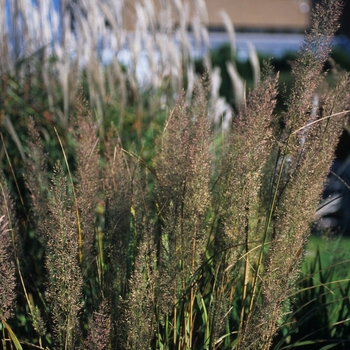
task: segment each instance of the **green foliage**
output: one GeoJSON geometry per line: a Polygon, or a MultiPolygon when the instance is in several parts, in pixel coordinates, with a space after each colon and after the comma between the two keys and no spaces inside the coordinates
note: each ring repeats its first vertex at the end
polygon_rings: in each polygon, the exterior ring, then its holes
{"type": "MultiPolygon", "coordinates": [[[[281,327],[280,333],[276,338],[274,342],[276,349],[289,349],[297,346],[306,349],[323,349],[335,347],[340,349],[344,349],[348,348],[350,340],[348,336],[349,322],[350,316],[349,299],[348,295],[350,286],[349,279],[349,272],[347,268],[349,260],[330,251],[327,256],[321,255],[320,247],[315,251],[308,251],[308,254],[316,253],[314,257],[307,258],[303,268],[304,272],[298,282],[299,289],[293,297],[294,298],[292,312],[285,319],[281,327]],[[329,261],[325,264],[325,258],[329,261]]],[[[330,246],[336,246],[336,243],[328,242],[328,250],[330,250],[330,246]]]]}

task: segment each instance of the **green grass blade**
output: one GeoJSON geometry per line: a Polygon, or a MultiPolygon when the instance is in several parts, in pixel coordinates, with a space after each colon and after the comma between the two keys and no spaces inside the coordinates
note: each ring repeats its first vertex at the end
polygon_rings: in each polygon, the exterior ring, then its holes
{"type": "Polygon", "coordinates": [[[10,326],[2,319],[1,321],[2,323],[5,327],[16,349],[17,350],[22,350],[22,347],[18,339],[15,334],[12,330],[10,326]]]}

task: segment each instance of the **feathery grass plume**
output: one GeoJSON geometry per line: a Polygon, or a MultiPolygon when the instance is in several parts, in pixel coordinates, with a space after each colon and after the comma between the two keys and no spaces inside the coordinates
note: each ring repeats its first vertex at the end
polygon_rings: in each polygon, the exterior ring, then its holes
{"type": "Polygon", "coordinates": [[[210,48],[209,35],[207,27],[209,22],[207,8],[204,0],[194,0],[194,6],[192,20],[192,30],[196,41],[198,46],[201,44],[201,49],[204,50],[204,57],[203,59],[205,67],[209,72],[211,68],[210,48]]]}
{"type": "Polygon", "coordinates": [[[148,167],[140,167],[145,164],[142,160],[131,153],[127,154],[132,157],[127,164],[127,168],[129,179],[131,200],[129,210],[130,214],[129,229],[123,233],[127,240],[126,261],[126,274],[123,278],[127,279],[126,294],[121,296],[123,309],[122,312],[123,317],[121,327],[127,327],[126,332],[127,337],[126,340],[127,347],[132,349],[145,348],[151,341],[154,335],[154,312],[155,308],[154,299],[154,282],[157,274],[155,270],[155,231],[153,227],[148,197],[149,183],[147,183],[147,175],[148,167]]]}
{"type": "Polygon", "coordinates": [[[254,46],[251,42],[248,42],[249,56],[249,61],[251,65],[253,73],[253,77],[254,87],[258,83],[260,75],[260,69],[259,58],[256,50],[254,46]]]}
{"type": "MultiPolygon", "coordinates": [[[[205,95],[206,91],[198,84],[195,89],[193,105],[188,107],[182,97],[168,119],[162,137],[161,149],[156,162],[158,209],[164,223],[160,240],[160,279],[162,280],[159,301],[161,313],[169,314],[177,302],[186,305],[180,320],[180,324],[176,325],[177,314],[173,314],[174,320],[174,342],[178,333],[180,343],[189,337],[182,338],[181,334],[185,335],[187,328],[192,329],[194,316],[192,312],[196,294],[195,287],[190,285],[190,280],[200,265],[206,248],[205,226],[204,222],[210,199],[209,182],[211,161],[210,157],[211,135],[209,119],[207,113],[208,103],[205,95]],[[186,297],[182,299],[187,292],[186,297]]],[[[182,345],[192,346],[190,338],[187,343],[182,345]]]]}
{"type": "Polygon", "coordinates": [[[274,77],[271,67],[264,67],[264,74],[256,89],[249,94],[246,104],[242,106],[239,112],[235,117],[233,123],[233,129],[226,142],[222,163],[222,168],[219,181],[223,195],[221,204],[225,229],[225,234],[231,243],[236,242],[237,238],[244,239],[247,221],[253,218],[257,213],[257,209],[261,203],[259,197],[262,175],[262,168],[270,153],[273,141],[272,128],[271,128],[277,93],[277,77],[274,77]]]}
{"type": "Polygon", "coordinates": [[[232,85],[234,90],[234,99],[235,103],[238,107],[245,102],[245,97],[246,93],[245,88],[245,82],[243,78],[239,75],[237,68],[234,62],[232,61],[233,62],[228,61],[227,63],[226,61],[226,68],[231,80],[232,85]]]}
{"type": "MultiPolygon", "coordinates": [[[[184,81],[186,80],[187,81],[186,92],[186,98],[189,103],[192,95],[194,84],[194,76],[193,52],[190,40],[188,33],[187,28],[189,21],[190,11],[190,7],[188,2],[183,3],[178,0],[174,0],[173,4],[176,10],[177,18],[179,26],[176,28],[175,33],[178,40],[180,46],[180,50],[182,57],[182,63],[184,75],[184,81]]],[[[186,84],[185,82],[182,83],[186,84]]]]}
{"type": "MultiPolygon", "coordinates": [[[[234,94],[234,101],[237,107],[238,107],[245,102],[246,92],[246,85],[244,80],[239,74],[234,60],[236,57],[236,44],[235,33],[233,25],[231,20],[227,13],[223,10],[220,10],[220,15],[227,32],[229,34],[231,50],[231,59],[226,62],[226,68],[232,83],[234,94]]],[[[249,46],[249,59],[252,65],[254,76],[254,83],[257,84],[260,72],[256,54],[256,52],[254,56],[254,51],[249,46]]]]}
{"type": "MultiPolygon", "coordinates": [[[[21,242],[22,242],[18,229],[17,223],[17,219],[14,214],[14,204],[10,196],[10,192],[6,186],[3,174],[1,170],[0,177],[0,185],[3,202],[0,208],[0,215],[2,214],[6,215],[8,226],[8,232],[10,232],[11,241],[12,245],[11,249],[12,255],[12,263],[8,261],[8,265],[0,256],[0,265],[3,263],[9,269],[1,278],[7,276],[8,278],[8,284],[7,288],[11,288],[12,284],[11,273],[13,273],[11,265],[15,266],[21,285],[23,293],[32,323],[34,329],[39,336],[39,341],[41,344],[41,338],[45,333],[46,330],[44,322],[40,314],[39,308],[35,305],[27,292],[27,290],[22,273],[20,259],[22,260],[24,256],[21,242]]],[[[4,235],[3,242],[0,238],[0,243],[5,249],[1,252],[6,252],[6,247],[7,245],[6,238],[7,231],[4,235]]],[[[15,335],[11,336],[11,339],[17,344],[17,339],[15,335]]],[[[9,293],[8,298],[8,302],[11,302],[12,297],[9,293]]],[[[5,286],[5,280],[0,284],[5,286]]],[[[5,322],[7,317],[2,317],[5,322]]],[[[4,303],[5,307],[9,304],[4,303]]],[[[1,270],[0,275],[3,274],[1,270]]],[[[4,325],[8,328],[9,326],[4,325]]]]}
{"type": "MultiPolygon", "coordinates": [[[[46,241],[45,230],[45,220],[49,210],[48,202],[49,190],[49,177],[47,169],[47,156],[44,152],[44,148],[38,131],[33,118],[30,118],[28,124],[28,136],[26,141],[27,147],[27,155],[25,165],[26,172],[25,175],[25,183],[30,193],[30,197],[32,208],[31,212],[33,220],[36,237],[45,245],[46,241]]],[[[30,312],[34,329],[37,331],[40,337],[45,335],[46,329],[45,323],[41,316],[41,311],[37,305],[33,305],[29,299],[27,300],[30,312]]]]}
{"type": "Polygon", "coordinates": [[[225,10],[221,9],[219,13],[226,30],[229,36],[231,49],[231,55],[232,55],[231,59],[233,59],[236,55],[236,36],[233,24],[231,19],[225,10]]]}
{"type": "Polygon", "coordinates": [[[160,31],[165,34],[169,34],[172,33],[173,29],[173,14],[172,5],[171,1],[161,0],[160,1],[159,22],[160,31]]]}
{"type": "Polygon", "coordinates": [[[77,340],[77,331],[79,323],[78,314],[82,306],[82,294],[81,290],[82,286],[82,278],[78,260],[78,242],[76,237],[77,225],[77,219],[67,184],[67,180],[60,164],[55,165],[49,199],[49,214],[45,223],[45,232],[47,241],[46,258],[46,265],[48,276],[47,297],[52,312],[55,347],[61,349],[70,349],[75,348],[77,340]]]}
{"type": "MultiPolygon", "coordinates": [[[[265,311],[271,300],[275,301],[277,307],[293,292],[295,281],[298,275],[303,251],[309,234],[310,228],[309,224],[314,220],[314,214],[319,202],[326,178],[329,172],[339,138],[344,127],[344,119],[336,116],[331,119],[319,120],[324,116],[329,116],[349,109],[350,103],[349,89],[350,85],[349,74],[344,74],[335,89],[330,91],[321,99],[320,106],[317,115],[318,121],[309,127],[306,132],[302,135],[303,139],[301,143],[297,169],[293,172],[276,211],[277,220],[273,228],[275,239],[272,245],[270,254],[267,261],[267,268],[270,272],[267,276],[263,286],[264,290],[265,308],[262,313],[268,312],[273,315],[272,311],[265,311]],[[290,255],[286,256],[287,251],[290,255]]],[[[270,329],[264,331],[273,334],[275,326],[269,325],[270,329]]],[[[278,316],[278,309],[275,320],[268,320],[275,323],[278,316]]]]}
{"type": "Polygon", "coordinates": [[[327,59],[331,50],[331,40],[339,26],[338,20],[341,12],[341,1],[338,0],[322,1],[322,6],[318,4],[312,14],[312,25],[310,33],[307,34],[297,55],[297,57],[292,66],[292,76],[294,85],[287,101],[288,108],[284,115],[284,119],[286,126],[285,128],[287,135],[297,129],[303,126],[308,122],[310,105],[313,94],[324,78],[321,73],[325,62],[327,59]]]}
{"type": "MultiPolygon", "coordinates": [[[[13,340],[13,336],[10,335],[12,331],[9,327],[6,322],[12,315],[12,311],[15,305],[16,294],[15,289],[16,285],[15,270],[15,266],[11,252],[12,251],[11,236],[11,229],[8,228],[9,213],[11,202],[8,191],[1,185],[1,197],[2,197],[0,209],[0,323],[2,327],[2,344],[5,350],[7,347],[6,343],[10,340],[5,338],[5,326],[8,331],[9,338],[13,340]]],[[[11,348],[12,344],[10,344],[11,348]]]]}
{"type": "Polygon", "coordinates": [[[256,249],[260,243],[259,231],[263,227],[260,210],[261,204],[260,194],[263,175],[263,165],[267,161],[273,145],[272,119],[276,102],[277,90],[277,77],[274,76],[270,67],[266,66],[262,77],[255,90],[249,94],[246,103],[240,109],[234,120],[231,133],[228,137],[223,152],[219,178],[213,190],[217,194],[215,204],[219,220],[213,244],[216,276],[219,282],[215,293],[220,302],[213,303],[211,311],[212,319],[212,345],[222,334],[222,328],[223,322],[228,323],[229,310],[223,308],[232,304],[232,297],[237,298],[240,309],[237,311],[240,322],[238,326],[241,332],[246,315],[249,285],[253,275],[256,258],[256,249]],[[243,279],[238,282],[231,284],[236,279],[243,279]],[[237,289],[236,283],[240,284],[241,288],[237,289]]]}
{"type": "MultiPolygon", "coordinates": [[[[330,1],[317,8],[311,33],[307,36],[293,68],[294,86],[287,104],[287,110],[284,115],[285,119],[285,126],[276,164],[280,163],[275,179],[271,178],[272,193],[263,236],[263,241],[252,287],[249,314],[242,333],[240,346],[245,349],[269,348],[277,328],[277,323],[286,311],[286,301],[295,284],[310,228],[326,176],[334,156],[334,150],[343,125],[343,119],[321,120],[306,129],[311,114],[313,95],[322,80],[322,67],[330,51],[330,41],[337,27],[337,21],[339,14],[339,1],[330,1]],[[265,255],[267,236],[271,242],[267,255],[265,255]],[[283,174],[288,159],[291,164],[287,172],[283,174]],[[259,295],[263,298],[261,303],[257,300],[259,295]],[[282,176],[287,177],[282,182],[282,176]]],[[[343,98],[348,85],[343,83],[343,92],[339,96],[333,95],[329,105],[322,108],[331,114],[333,109],[343,108],[348,103],[347,99],[339,103],[338,98],[343,98]]]]}
{"type": "Polygon", "coordinates": [[[221,121],[221,129],[217,128],[216,132],[229,131],[229,126],[232,120],[232,109],[230,105],[226,102],[225,98],[219,96],[219,91],[222,81],[221,76],[221,72],[219,67],[214,67],[210,75],[211,87],[209,103],[210,103],[209,117],[213,125],[219,127],[221,121]]]}
{"type": "MultiPolygon", "coordinates": [[[[104,68],[100,59],[101,54],[97,48],[97,46],[101,36],[105,37],[107,41],[107,30],[105,24],[105,17],[98,2],[94,1],[89,1],[85,3],[81,1],[78,6],[75,4],[74,9],[74,13],[76,20],[78,23],[80,38],[84,42],[79,44],[85,46],[80,49],[84,51],[84,65],[88,67],[85,71],[88,82],[88,87],[91,104],[96,111],[99,118],[102,118],[103,113],[102,106],[102,101],[106,98],[104,68]]],[[[99,126],[103,126],[101,122],[99,126]]],[[[104,48],[101,46],[100,50],[104,48]]]]}
{"type": "Polygon", "coordinates": [[[79,212],[81,236],[82,242],[80,242],[82,251],[83,263],[85,267],[91,264],[93,260],[93,249],[95,241],[95,211],[97,206],[100,169],[99,168],[99,140],[97,134],[97,125],[92,116],[91,112],[88,111],[87,103],[81,93],[78,97],[76,117],[72,124],[73,126],[72,134],[75,140],[76,162],[76,169],[75,174],[77,182],[76,188],[77,204],[79,212]]]}
{"type": "Polygon", "coordinates": [[[31,205],[35,208],[32,212],[36,224],[39,225],[39,236],[41,235],[40,226],[45,218],[48,211],[48,205],[47,200],[49,188],[49,183],[47,167],[47,156],[44,152],[44,148],[42,143],[41,138],[33,118],[30,118],[28,124],[28,136],[26,141],[27,149],[28,148],[25,166],[26,171],[25,178],[26,185],[30,192],[31,205]]]}
{"type": "Polygon", "coordinates": [[[108,304],[106,300],[102,300],[99,306],[98,310],[93,312],[92,318],[89,323],[89,330],[87,338],[85,342],[86,349],[91,350],[104,350],[108,348],[110,337],[111,321],[109,312],[109,308],[108,304]]]}
{"type": "Polygon", "coordinates": [[[105,241],[106,247],[110,254],[108,258],[110,261],[109,267],[112,268],[113,264],[117,264],[116,270],[111,274],[118,278],[118,283],[113,287],[118,287],[125,291],[127,280],[123,279],[127,276],[126,270],[128,239],[128,235],[124,233],[130,230],[130,209],[132,205],[132,187],[130,169],[124,155],[118,139],[115,135],[115,130],[111,130],[107,136],[106,149],[104,157],[106,161],[103,172],[104,180],[104,190],[106,195],[105,214],[105,241]],[[120,258],[114,259],[115,255],[120,258]]]}
{"type": "Polygon", "coordinates": [[[104,282],[104,296],[109,302],[111,317],[113,321],[111,325],[113,337],[112,344],[114,346],[125,343],[126,333],[124,318],[124,306],[121,301],[127,299],[128,287],[128,282],[130,277],[131,263],[129,254],[128,256],[131,226],[133,202],[132,189],[133,184],[132,173],[128,163],[126,160],[115,129],[111,127],[106,140],[104,157],[105,161],[103,169],[103,182],[105,197],[105,219],[103,235],[103,243],[105,248],[106,254],[104,258],[106,268],[104,282]]]}
{"type": "Polygon", "coordinates": [[[155,283],[157,279],[156,260],[156,247],[153,241],[153,229],[145,229],[135,261],[133,273],[129,283],[130,294],[127,300],[127,305],[126,318],[128,335],[127,340],[128,348],[133,350],[150,348],[151,342],[154,337],[156,328],[154,315],[155,307],[155,283]]]}
{"type": "Polygon", "coordinates": [[[0,214],[0,321],[2,320],[6,321],[11,317],[11,313],[14,306],[16,295],[15,289],[16,285],[15,270],[15,265],[12,259],[11,229],[8,226],[8,218],[11,202],[8,191],[1,186],[2,188],[0,214]]]}

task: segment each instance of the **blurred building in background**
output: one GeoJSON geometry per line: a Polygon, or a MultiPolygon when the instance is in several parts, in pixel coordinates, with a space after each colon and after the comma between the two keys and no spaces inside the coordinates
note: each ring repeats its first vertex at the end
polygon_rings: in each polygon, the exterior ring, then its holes
{"type": "MultiPolygon", "coordinates": [[[[237,30],[250,31],[281,31],[302,32],[309,27],[312,2],[311,0],[218,0],[202,0],[207,9],[207,24],[210,30],[223,30],[223,23],[219,12],[223,10],[228,14],[237,30]]],[[[135,12],[137,11],[136,6],[137,0],[127,0],[126,3],[128,8],[127,15],[129,24],[128,27],[132,30],[135,23],[133,19],[135,12]]],[[[190,7],[189,12],[191,17],[193,9],[200,7],[193,2],[189,1],[190,7]]],[[[161,8],[161,0],[154,0],[156,12],[161,8]]],[[[182,0],[182,5],[187,2],[182,0]]],[[[189,17],[189,26],[191,25],[189,17]]]]}
{"type": "Polygon", "coordinates": [[[222,27],[222,22],[218,13],[221,9],[225,10],[232,20],[236,29],[241,30],[286,31],[303,31],[309,27],[310,19],[311,1],[305,0],[243,0],[204,0],[207,6],[209,21],[209,27],[213,29],[222,27]]]}

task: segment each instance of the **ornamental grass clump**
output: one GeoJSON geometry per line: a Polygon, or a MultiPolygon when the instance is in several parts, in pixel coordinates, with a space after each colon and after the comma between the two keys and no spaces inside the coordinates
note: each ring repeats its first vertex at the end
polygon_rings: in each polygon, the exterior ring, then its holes
{"type": "MultiPolygon", "coordinates": [[[[76,349],[260,349],[279,348],[288,343],[287,333],[296,329],[290,316],[295,305],[302,309],[293,297],[299,293],[297,282],[316,209],[350,105],[349,74],[340,74],[335,88],[327,87],[323,68],[329,53],[340,10],[339,1],[331,0],[316,8],[312,29],[306,37],[292,69],[293,87],[282,112],[277,114],[278,77],[267,61],[263,66],[254,90],[242,95],[233,122],[220,134],[210,115],[213,111],[210,72],[177,97],[176,105],[168,114],[164,124],[155,130],[154,156],[144,160],[134,145],[126,149],[115,125],[100,130],[100,120],[90,113],[81,93],[78,98],[76,114],[67,119],[67,135],[52,126],[60,148],[59,159],[52,168],[38,127],[32,119],[29,124],[24,156],[24,191],[13,174],[18,198],[30,209],[20,226],[15,224],[15,208],[9,198],[5,177],[1,177],[0,236],[0,278],[7,283],[0,283],[0,314],[3,348],[76,349]],[[27,241],[26,250],[19,250],[18,226],[27,241]],[[44,257],[38,262],[35,248],[39,248],[44,257]],[[16,277],[20,287],[15,304],[16,277]],[[284,333],[273,343],[281,325],[284,333]],[[24,319],[25,328],[16,323],[24,319]]],[[[344,294],[350,284],[346,278],[341,289],[344,294]]],[[[343,327],[349,314],[344,313],[344,320],[339,321],[343,327]]],[[[337,323],[331,330],[335,335],[337,323]]]]}
{"type": "Polygon", "coordinates": [[[193,314],[196,302],[197,286],[195,280],[193,286],[188,285],[204,261],[208,238],[206,235],[207,225],[205,220],[210,201],[210,162],[211,135],[209,119],[207,113],[207,103],[204,92],[198,86],[195,90],[193,106],[189,107],[182,98],[171,114],[165,126],[160,147],[159,159],[156,165],[156,172],[157,202],[158,214],[162,221],[161,234],[159,238],[159,260],[160,278],[163,280],[159,292],[168,298],[160,297],[159,313],[167,317],[168,311],[173,318],[172,322],[179,335],[174,334],[174,343],[178,340],[181,347],[192,347],[192,341],[191,336],[185,336],[187,331],[193,329],[193,314]],[[184,304],[181,314],[177,315],[177,300],[184,304]],[[173,305],[173,310],[169,310],[169,305],[173,305]]]}
{"type": "MultiPolygon", "coordinates": [[[[217,190],[220,197],[216,198],[218,217],[217,232],[214,237],[218,234],[220,238],[213,241],[214,249],[213,255],[217,265],[217,271],[221,275],[220,284],[222,301],[217,304],[217,312],[223,316],[229,317],[227,306],[232,304],[232,295],[235,285],[229,282],[239,277],[241,289],[239,297],[241,301],[239,321],[240,332],[244,332],[249,314],[246,310],[250,309],[256,295],[254,289],[258,282],[255,278],[256,269],[259,265],[259,250],[263,249],[262,233],[264,229],[266,220],[261,197],[264,164],[269,160],[274,141],[272,126],[273,122],[277,91],[276,87],[277,79],[273,74],[268,66],[255,90],[251,94],[235,119],[233,126],[234,132],[228,138],[224,147],[219,176],[214,188],[214,194],[217,190]]],[[[223,322],[219,317],[212,322],[223,322]]],[[[219,333],[219,328],[213,328],[219,333]]]]}
{"type": "Polygon", "coordinates": [[[329,116],[348,109],[349,97],[348,93],[349,83],[348,76],[344,76],[339,82],[337,89],[339,93],[327,93],[320,101],[321,115],[311,113],[313,95],[317,93],[324,75],[322,69],[330,51],[331,39],[334,34],[339,13],[339,3],[330,1],[327,5],[327,11],[320,13],[320,7],[316,8],[313,27],[303,44],[296,60],[293,64],[292,76],[294,80],[292,91],[287,101],[286,110],[283,114],[283,129],[278,133],[279,139],[274,148],[276,169],[270,181],[271,190],[265,222],[263,224],[263,239],[252,284],[252,291],[260,294],[252,294],[249,308],[250,312],[255,308],[253,315],[248,312],[243,338],[244,347],[253,346],[255,341],[251,335],[261,331],[260,339],[266,338],[266,346],[269,346],[278,321],[285,311],[283,305],[294,288],[301,261],[314,215],[333,156],[336,145],[344,124],[343,118],[335,118],[330,122],[329,118],[322,119],[323,116],[329,116]],[[254,306],[258,295],[262,297],[260,305],[254,306]],[[269,248],[268,253],[264,253],[267,244],[269,248]]]}
{"type": "Polygon", "coordinates": [[[74,348],[77,341],[79,320],[78,314],[81,310],[82,306],[82,275],[77,254],[79,251],[79,242],[77,238],[77,218],[75,214],[73,198],[69,194],[67,177],[63,171],[62,166],[59,162],[53,170],[53,176],[49,199],[49,210],[46,221],[44,223],[44,228],[47,242],[46,247],[46,267],[48,284],[47,287],[47,300],[50,306],[53,322],[53,329],[55,334],[54,341],[55,348],[63,349],[70,349],[74,348]]]}

